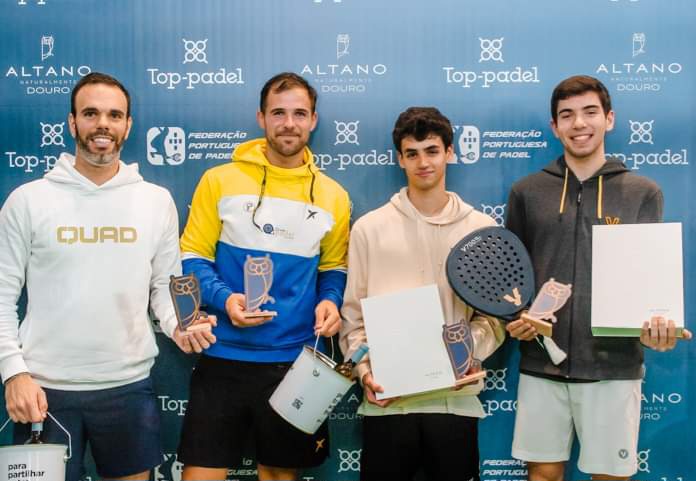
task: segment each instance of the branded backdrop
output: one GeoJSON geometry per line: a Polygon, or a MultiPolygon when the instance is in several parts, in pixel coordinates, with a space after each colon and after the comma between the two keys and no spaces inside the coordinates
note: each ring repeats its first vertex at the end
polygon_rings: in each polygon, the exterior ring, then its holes
{"type": "MultiPolygon", "coordinates": [[[[127,162],[137,162],[145,179],[168,187],[176,201],[183,227],[194,188],[204,170],[227,161],[236,144],[261,134],[254,117],[261,85],[275,73],[289,69],[303,74],[319,91],[319,124],[311,143],[318,166],[345,186],[354,200],[353,219],[385,202],[404,182],[389,136],[396,116],[410,105],[435,105],[443,111],[454,124],[457,159],[448,167],[448,187],[502,224],[508,190],[513,181],[540,168],[562,151],[548,126],[550,93],[559,80],[576,73],[593,74],[605,82],[613,96],[617,125],[608,138],[608,151],[620,157],[632,171],[655,178],[666,194],[665,220],[684,222],[685,292],[692,292],[696,267],[692,246],[696,222],[690,207],[696,175],[688,160],[695,146],[694,56],[696,7],[690,0],[488,0],[407,0],[168,1],[2,0],[0,14],[0,202],[18,185],[45,175],[62,151],[75,151],[66,121],[70,90],[79,77],[91,71],[107,71],[122,80],[133,96],[134,127],[122,156],[127,162]]],[[[666,354],[647,353],[637,480],[678,481],[696,478],[696,461],[691,451],[696,439],[689,413],[695,406],[696,379],[687,366],[696,360],[695,343],[666,354]]],[[[483,400],[489,416],[480,424],[481,478],[493,481],[526,479],[526,465],[510,457],[517,379],[517,345],[509,341],[486,364],[489,370],[483,400]]],[[[156,480],[179,481],[181,466],[174,455],[188,391],[188,380],[194,360],[182,354],[160,333],[161,354],[154,370],[165,434],[163,463],[154,474],[156,480]]],[[[331,416],[331,457],[321,468],[306,472],[305,480],[357,480],[360,463],[360,422],[355,413],[361,395],[356,387],[331,416]]],[[[252,453],[229,473],[229,479],[256,479],[252,453]]],[[[687,320],[694,315],[694,300],[686,295],[687,320]]],[[[659,245],[654,254],[674,246],[659,245]]]]}

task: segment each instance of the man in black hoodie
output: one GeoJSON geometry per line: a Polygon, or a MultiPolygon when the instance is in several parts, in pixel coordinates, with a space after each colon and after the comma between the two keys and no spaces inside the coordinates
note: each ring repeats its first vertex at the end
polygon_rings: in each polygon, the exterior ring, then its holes
{"type": "MultiPolygon", "coordinates": [[[[537,173],[524,178],[512,186],[508,203],[507,227],[519,236],[530,253],[534,266],[537,288],[551,277],[560,282],[572,284],[573,293],[568,305],[557,313],[558,323],[554,325],[553,339],[569,356],[556,366],[538,342],[521,342],[520,380],[512,455],[528,462],[529,481],[562,481],[576,430],[580,443],[578,466],[581,471],[594,474],[592,479],[627,479],[637,471],[637,447],[643,368],[643,344],[660,352],[672,349],[676,343],[674,322],[656,317],[644,323],[641,339],[593,337],[590,324],[591,294],[592,226],[600,224],[652,223],[662,221],[663,196],[659,187],[651,180],[631,173],[621,162],[605,157],[604,136],[615,125],[609,92],[599,80],[585,76],[575,76],[562,81],[554,90],[551,101],[551,128],[564,147],[564,154],[537,173]]],[[[522,341],[531,341],[538,335],[532,324],[520,319],[506,325],[509,335],[522,341]]],[[[684,329],[684,338],[691,338],[690,333],[684,329]]]]}

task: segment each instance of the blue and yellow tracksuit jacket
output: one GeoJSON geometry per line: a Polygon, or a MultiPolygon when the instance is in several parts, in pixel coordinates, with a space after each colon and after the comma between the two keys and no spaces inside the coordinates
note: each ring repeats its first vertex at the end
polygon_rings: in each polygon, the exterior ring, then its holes
{"type": "Polygon", "coordinates": [[[312,153],[305,147],[305,163],[300,167],[289,169],[272,166],[265,157],[266,139],[257,139],[239,145],[232,154],[232,163],[219,166],[205,172],[194,194],[188,221],[181,240],[184,273],[195,273],[200,282],[202,299],[209,313],[218,316],[218,324],[214,331],[218,341],[207,350],[206,354],[222,358],[258,362],[281,362],[294,360],[304,344],[312,344],[314,340],[315,307],[321,300],[331,300],[340,308],[346,281],[346,261],[349,230],[350,206],[348,195],[340,185],[319,171],[312,161],[312,153]],[[233,326],[225,311],[225,302],[231,293],[244,293],[243,267],[247,256],[260,257],[269,254],[274,264],[273,283],[269,293],[276,301],[261,307],[277,311],[278,315],[271,321],[257,327],[239,328],[233,326]]]}

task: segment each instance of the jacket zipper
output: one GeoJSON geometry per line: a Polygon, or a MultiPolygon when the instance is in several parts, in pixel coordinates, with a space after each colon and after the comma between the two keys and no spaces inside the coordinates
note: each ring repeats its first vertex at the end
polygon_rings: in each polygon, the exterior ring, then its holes
{"type": "MultiPolygon", "coordinates": [[[[579,232],[578,223],[579,225],[582,203],[583,183],[579,181],[575,218],[573,260],[573,270],[572,275],[573,285],[576,284],[577,260],[578,230],[579,232]]],[[[565,378],[570,378],[572,357],[571,355],[572,345],[573,324],[574,314],[574,305],[573,298],[571,295],[571,303],[568,348],[568,371],[565,378]]]]}

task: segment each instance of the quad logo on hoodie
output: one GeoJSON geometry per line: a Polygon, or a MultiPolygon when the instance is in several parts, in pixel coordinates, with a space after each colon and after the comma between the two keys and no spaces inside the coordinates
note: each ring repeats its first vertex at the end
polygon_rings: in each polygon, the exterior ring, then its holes
{"type": "Polygon", "coordinates": [[[124,227],[108,226],[88,228],[81,226],[59,226],[56,231],[57,241],[63,244],[73,244],[77,243],[84,244],[92,244],[109,242],[118,243],[135,243],[138,238],[137,230],[133,227],[124,227]]]}

